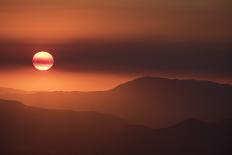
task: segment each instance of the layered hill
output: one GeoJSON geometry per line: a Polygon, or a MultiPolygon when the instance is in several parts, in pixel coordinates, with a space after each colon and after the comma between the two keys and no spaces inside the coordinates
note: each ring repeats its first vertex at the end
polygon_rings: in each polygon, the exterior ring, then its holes
{"type": "Polygon", "coordinates": [[[156,128],[163,127],[167,127],[185,119],[192,118],[200,119],[206,121],[215,121],[226,118],[232,117],[232,86],[215,83],[207,81],[187,80],[168,79],[152,77],[142,77],[122,84],[117,87],[107,91],[91,92],[40,92],[28,94],[9,93],[0,95],[1,98],[18,100],[28,105],[41,107],[61,109],[68,109],[78,111],[96,111],[115,115],[132,122],[156,128]]]}
{"type": "Polygon", "coordinates": [[[156,154],[157,155],[184,155],[188,154],[207,155],[217,155],[219,154],[228,155],[232,153],[230,145],[232,138],[231,133],[232,125],[232,121],[228,119],[219,123],[209,123],[194,119],[186,120],[168,128],[158,129],[153,129],[146,127],[132,124],[114,116],[93,112],[79,112],[64,110],[51,110],[26,106],[16,101],[0,100],[0,154],[7,155],[66,155],[64,154],[74,155],[78,154],[83,155],[94,155],[98,154],[105,155],[139,155],[143,154],[150,155],[156,154]]]}

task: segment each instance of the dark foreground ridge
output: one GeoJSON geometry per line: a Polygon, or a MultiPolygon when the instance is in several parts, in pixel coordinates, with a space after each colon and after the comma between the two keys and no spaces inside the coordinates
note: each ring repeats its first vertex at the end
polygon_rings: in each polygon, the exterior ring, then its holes
{"type": "Polygon", "coordinates": [[[147,127],[136,125],[132,125],[121,119],[113,116],[92,112],[78,112],[62,110],[50,110],[39,108],[29,107],[15,101],[0,100],[0,154],[3,155],[98,155],[171,155],[184,155],[188,154],[199,155],[230,155],[232,152],[230,145],[232,140],[231,132],[232,126],[232,121],[229,119],[213,123],[208,123],[194,119],[189,119],[168,128],[158,129],[152,129],[147,127]]]}

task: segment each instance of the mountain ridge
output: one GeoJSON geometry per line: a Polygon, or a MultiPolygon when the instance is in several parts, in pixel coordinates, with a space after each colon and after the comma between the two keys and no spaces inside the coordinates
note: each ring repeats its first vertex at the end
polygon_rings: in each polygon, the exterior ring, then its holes
{"type": "Polygon", "coordinates": [[[4,96],[0,94],[0,98],[19,100],[27,105],[55,109],[67,109],[77,111],[96,111],[102,113],[106,113],[114,115],[134,123],[157,128],[162,127],[167,127],[180,121],[190,118],[200,119],[206,121],[215,121],[232,117],[232,86],[219,84],[205,81],[187,80],[173,80],[160,78],[144,77],[129,82],[113,89],[107,91],[89,92],[41,92],[30,94],[8,94],[4,96]]]}
{"type": "Polygon", "coordinates": [[[48,155],[62,155],[66,154],[73,155],[79,154],[84,155],[91,155],[100,154],[105,155],[109,154],[116,155],[136,155],[147,154],[168,155],[171,153],[175,155],[195,154],[202,155],[212,155],[220,154],[229,155],[232,151],[229,144],[232,139],[229,130],[222,128],[217,128],[204,122],[197,120],[187,120],[176,125],[182,124],[183,127],[179,128],[173,127],[162,129],[152,129],[145,127],[118,123],[110,119],[94,118],[93,116],[83,115],[75,115],[72,113],[80,113],[75,111],[51,110],[33,107],[29,107],[19,102],[15,101],[0,100],[0,125],[1,125],[0,132],[0,154],[9,155],[37,155],[41,154],[48,155]],[[3,104],[9,104],[14,106],[8,106],[1,107],[3,104]],[[24,107],[20,109],[14,107],[19,105],[24,107]],[[197,122],[201,122],[199,127],[197,122]]]}

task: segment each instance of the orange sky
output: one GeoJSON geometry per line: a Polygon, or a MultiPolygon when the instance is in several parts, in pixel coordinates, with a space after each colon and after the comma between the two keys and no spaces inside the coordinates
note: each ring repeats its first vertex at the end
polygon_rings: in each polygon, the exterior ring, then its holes
{"type": "MultiPolygon", "coordinates": [[[[143,54],[138,54],[136,59],[130,62],[133,50],[139,50],[133,47],[138,43],[134,43],[130,50],[127,45],[122,45],[122,51],[116,51],[121,49],[116,43],[117,48],[111,49],[111,44],[99,49],[104,50],[97,59],[90,51],[86,56],[82,54],[80,59],[79,54],[87,51],[78,51],[82,48],[76,47],[72,47],[81,45],[78,41],[91,39],[96,40],[117,40],[121,41],[134,40],[148,40],[152,43],[158,40],[167,40],[171,42],[189,42],[193,41],[202,42],[230,42],[232,37],[232,33],[231,29],[232,25],[231,19],[232,7],[230,0],[138,0],[71,0],[0,0],[0,42],[6,40],[7,43],[22,42],[30,43],[30,47],[20,45],[21,49],[17,47],[6,46],[1,44],[0,53],[5,55],[9,59],[1,58],[1,68],[7,68],[19,66],[12,70],[1,70],[0,75],[0,86],[31,90],[80,90],[84,91],[109,89],[123,82],[145,75],[151,75],[175,78],[192,78],[207,79],[222,82],[230,82],[231,78],[220,74],[219,72],[225,73],[229,70],[227,66],[230,53],[223,51],[227,54],[218,62],[221,67],[213,66],[216,51],[210,61],[200,52],[192,54],[195,59],[182,59],[182,57],[171,60],[172,57],[155,54],[157,63],[153,64],[152,60],[149,56],[143,58],[143,54]],[[32,68],[28,68],[30,64],[30,57],[33,52],[40,50],[47,50],[44,45],[40,47],[38,43],[46,44],[53,43],[57,45],[68,43],[70,45],[62,47],[62,54],[57,56],[60,60],[59,64],[60,68],[67,66],[73,66],[77,68],[74,72],[61,70],[55,66],[50,72],[38,72],[32,68]],[[177,67],[184,66],[186,60],[190,61],[188,73],[184,72],[167,73],[167,71],[156,69],[156,67],[165,68],[172,64],[175,71],[175,62],[177,67]],[[146,71],[146,66],[151,66],[154,72],[143,73],[135,71],[133,74],[114,73],[113,68],[126,69],[132,69],[141,68],[146,71]],[[197,71],[200,67],[208,73],[200,73],[192,75],[191,71],[197,71]],[[108,52],[112,52],[111,57],[108,53],[109,60],[106,60],[102,57],[108,52]],[[209,75],[213,67],[218,72],[213,75],[209,75]],[[79,67],[83,69],[90,68],[91,72],[77,70],[79,67]],[[107,73],[100,72],[108,67],[107,73]],[[97,74],[93,69],[101,69],[97,74]],[[16,69],[22,66],[28,66],[22,69],[16,69]],[[179,58],[183,63],[179,65],[179,58]],[[114,56],[118,58],[113,62],[114,56]],[[129,50],[127,54],[122,52],[129,50]],[[123,63],[121,63],[121,57],[123,57],[123,63]],[[89,60],[95,61],[89,64],[89,60]],[[201,61],[198,66],[197,60],[201,61]],[[65,61],[63,57],[68,57],[65,61]],[[18,52],[22,54],[14,54],[18,52]]],[[[160,46],[148,48],[142,43],[139,52],[145,52],[145,48],[147,48],[147,53],[160,46]]],[[[93,47],[95,53],[100,51],[94,49],[94,44],[89,47],[83,49],[88,51],[93,47]]],[[[58,47],[52,46],[51,51],[58,53],[58,47]]],[[[169,54],[175,53],[175,44],[173,50],[169,54]]],[[[207,51],[209,55],[211,51],[207,51]]]]}
{"type": "Polygon", "coordinates": [[[165,71],[155,73],[125,74],[102,73],[84,72],[83,71],[77,72],[70,72],[60,71],[53,68],[48,71],[37,71],[33,66],[30,68],[24,68],[12,70],[5,71],[1,71],[0,82],[0,87],[12,88],[30,91],[96,91],[107,90],[115,87],[121,84],[139,77],[151,75],[152,76],[162,77],[167,78],[190,79],[210,80],[221,83],[228,83],[232,84],[231,77],[219,75],[220,76],[211,75],[197,74],[189,73],[185,73],[163,72],[165,71]]]}
{"type": "Polygon", "coordinates": [[[0,2],[0,17],[1,21],[0,28],[0,38],[40,42],[59,41],[92,38],[132,38],[147,37],[196,40],[228,40],[231,36],[231,23],[229,19],[231,11],[230,2],[227,0],[190,0],[186,1],[174,0],[157,1],[147,0],[122,0],[118,1],[114,0],[110,1],[102,0],[81,1],[67,0],[49,0],[42,2],[38,0],[4,0],[0,2]]]}
{"type": "Polygon", "coordinates": [[[32,67],[30,68],[20,69],[12,71],[1,71],[0,82],[0,87],[3,87],[19,89],[31,91],[53,91],[57,90],[64,91],[71,91],[75,90],[84,91],[94,91],[111,89],[121,83],[125,82],[130,79],[132,79],[132,76],[124,75],[101,74],[91,73],[80,73],[82,72],[74,73],[70,72],[56,71],[52,69],[48,71],[38,71],[32,67]]]}

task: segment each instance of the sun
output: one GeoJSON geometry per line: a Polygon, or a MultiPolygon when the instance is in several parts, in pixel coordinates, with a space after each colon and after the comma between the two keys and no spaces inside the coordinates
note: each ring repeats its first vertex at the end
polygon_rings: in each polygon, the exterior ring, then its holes
{"type": "Polygon", "coordinates": [[[54,65],[54,61],[53,57],[50,53],[43,51],[39,51],[41,52],[37,52],[33,57],[32,61],[35,68],[39,70],[44,71],[48,70],[54,65]]]}

